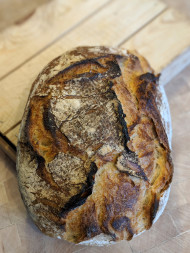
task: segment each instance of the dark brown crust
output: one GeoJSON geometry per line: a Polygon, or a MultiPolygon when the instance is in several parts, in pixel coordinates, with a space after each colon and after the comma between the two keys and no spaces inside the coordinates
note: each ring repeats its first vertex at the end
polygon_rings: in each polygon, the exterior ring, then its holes
{"type": "Polygon", "coordinates": [[[158,79],[151,71],[145,59],[134,55],[118,52],[111,53],[109,49],[101,47],[96,50],[92,48],[81,48],[68,52],[64,58],[58,57],[47,66],[34,82],[22,126],[19,147],[18,172],[21,192],[25,203],[34,221],[43,232],[52,236],[59,236],[69,241],[77,243],[91,238],[101,233],[109,234],[113,240],[131,239],[136,234],[150,227],[158,209],[160,196],[170,184],[173,172],[167,136],[161,120],[161,116],[156,103],[158,79]],[[23,173],[22,165],[23,160],[26,164],[31,178],[23,173]],[[61,64],[60,71],[51,77],[51,70],[61,64]],[[42,75],[47,75],[45,81],[40,80],[42,75]],[[69,65],[67,59],[72,58],[69,65]]]}
{"type": "Polygon", "coordinates": [[[156,216],[159,206],[159,198],[158,200],[156,194],[154,200],[152,203],[152,205],[150,209],[150,222],[152,223],[154,219],[156,216]]]}
{"type": "Polygon", "coordinates": [[[139,103],[140,110],[144,111],[149,117],[153,120],[156,131],[159,138],[160,143],[162,143],[167,150],[169,150],[168,139],[163,125],[161,119],[160,113],[157,107],[155,93],[156,95],[156,88],[155,84],[159,85],[158,84],[158,78],[154,76],[154,75],[150,73],[142,74],[139,78],[141,82],[139,87],[137,91],[139,103]]]}

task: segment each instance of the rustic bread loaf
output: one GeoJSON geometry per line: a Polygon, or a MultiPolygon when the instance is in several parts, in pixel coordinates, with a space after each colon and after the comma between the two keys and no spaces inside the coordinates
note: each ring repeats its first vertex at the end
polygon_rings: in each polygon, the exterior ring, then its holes
{"type": "Polygon", "coordinates": [[[101,47],[80,47],[66,53],[50,62],[39,75],[33,84],[27,104],[21,125],[18,143],[17,169],[20,191],[27,210],[35,223],[41,231],[50,236],[62,238],[71,242],[102,245],[124,239],[128,240],[149,228],[162,212],[167,201],[173,170],[168,139],[171,141],[171,128],[168,105],[163,89],[158,84],[159,75],[155,76],[152,69],[144,58],[135,52],[131,53],[125,50],[101,47]]]}

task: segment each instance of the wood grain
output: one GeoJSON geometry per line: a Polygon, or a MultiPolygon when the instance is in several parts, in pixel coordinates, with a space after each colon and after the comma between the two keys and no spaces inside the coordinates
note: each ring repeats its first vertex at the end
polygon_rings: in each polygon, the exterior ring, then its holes
{"type": "MultiPolygon", "coordinates": [[[[0,136],[0,146],[5,153],[8,154],[11,159],[15,162],[16,162],[16,148],[15,148],[6,141],[4,137],[3,139],[4,136],[0,136]]],[[[14,139],[16,144],[15,136],[17,136],[18,133],[17,132],[14,137],[13,135],[13,141],[14,139]]],[[[17,131],[17,130],[15,127],[14,129],[17,131]]],[[[12,130],[11,133],[12,135],[12,130]]]]}
{"type": "Polygon", "coordinates": [[[17,226],[15,225],[11,225],[13,226],[8,226],[5,228],[0,230],[0,248],[1,252],[14,252],[14,249],[16,249],[21,246],[22,246],[21,243],[19,235],[17,230],[17,226]],[[11,240],[9,239],[12,238],[11,240]]]}
{"type": "Polygon", "coordinates": [[[0,205],[3,205],[7,203],[8,201],[7,196],[5,190],[4,183],[0,183],[0,193],[1,191],[0,200],[0,205]]]}
{"type": "Polygon", "coordinates": [[[137,49],[141,54],[147,58],[153,68],[158,72],[162,72],[161,81],[164,84],[168,83],[171,79],[190,63],[190,21],[184,16],[178,12],[172,9],[168,9],[150,24],[139,32],[129,40],[121,46],[133,49],[137,49]]]}
{"type": "Polygon", "coordinates": [[[190,231],[179,235],[164,243],[154,248],[144,252],[148,253],[180,253],[189,253],[190,242],[189,237],[190,239],[190,231]]]}
{"type": "Polygon", "coordinates": [[[181,12],[189,18],[190,18],[190,1],[188,0],[174,0],[176,1],[170,0],[163,0],[168,6],[173,8],[181,12]]]}
{"type": "MultiPolygon", "coordinates": [[[[17,119],[21,117],[32,79],[30,76],[34,76],[33,72],[37,67],[40,71],[40,64],[42,65],[49,61],[45,59],[52,59],[55,53],[59,54],[70,47],[76,46],[79,44],[88,44],[93,45],[97,40],[97,44],[108,44],[115,43],[115,45],[119,44],[118,37],[121,42],[121,46],[129,49],[138,48],[139,52],[145,55],[157,72],[162,72],[161,81],[162,84],[167,83],[170,79],[184,68],[190,61],[190,49],[186,49],[185,53],[179,54],[190,45],[190,35],[189,31],[190,23],[184,16],[175,11],[170,9],[158,16],[155,20],[151,22],[143,29],[129,39],[126,43],[122,44],[122,38],[125,38],[131,34],[131,27],[125,30],[125,24],[121,22],[120,27],[117,38],[115,39],[111,36],[116,34],[117,30],[114,30],[113,25],[115,21],[112,17],[110,21],[106,20],[107,24],[106,31],[112,26],[112,32],[108,32],[105,36],[100,36],[98,32],[99,27],[107,13],[111,13],[106,8],[101,11],[98,16],[95,16],[89,20],[89,22],[82,25],[76,31],[69,34],[55,44],[40,55],[21,68],[17,71],[0,82],[1,88],[5,87],[6,88],[14,85],[13,79],[18,83],[17,89],[13,95],[12,100],[12,104],[8,103],[10,96],[9,90],[5,91],[2,100],[6,99],[7,106],[3,109],[5,117],[5,124],[1,124],[0,128],[2,132],[8,130],[13,125],[17,123],[17,119]],[[159,43],[163,43],[162,38],[167,37],[171,38],[164,41],[163,47],[159,47],[159,43]],[[93,27],[91,36],[89,36],[88,30],[93,27]],[[18,95],[22,92],[25,99],[18,95]],[[28,75],[29,79],[25,80],[25,75],[28,75]],[[13,116],[9,117],[11,111],[13,116]],[[93,37],[93,41],[89,39],[93,37]],[[14,111],[17,107],[17,112],[14,111]],[[85,36],[80,36],[82,34],[85,36]]],[[[16,137],[18,133],[19,125],[18,127],[7,133],[7,137],[16,145],[16,137]]],[[[128,8],[128,12],[123,11],[123,17],[133,11],[128,8]]],[[[116,4],[114,2],[108,7],[111,9],[115,9],[116,4]]],[[[118,9],[118,16],[122,16],[118,9]]],[[[157,13],[161,6],[157,7],[157,13]]],[[[0,114],[3,114],[0,108],[0,114]]],[[[132,7],[135,8],[133,4],[132,7]]]]}
{"type": "Polygon", "coordinates": [[[10,140],[11,140],[12,143],[16,146],[17,146],[17,142],[19,130],[20,128],[20,124],[19,124],[10,131],[6,134],[7,138],[10,140]]]}
{"type": "Polygon", "coordinates": [[[8,226],[11,225],[11,222],[9,218],[7,207],[6,205],[0,205],[0,230],[3,229],[8,226]]]}
{"type": "Polygon", "coordinates": [[[71,48],[78,45],[106,45],[115,46],[149,22],[153,18],[165,9],[165,5],[159,2],[150,0],[140,0],[128,1],[128,5],[124,0],[119,0],[117,1],[113,1],[107,6],[99,11],[97,15],[92,16],[88,21],[82,24],[41,53],[14,72],[3,79],[0,83],[1,90],[0,99],[0,131],[4,134],[21,119],[31,85],[35,78],[45,65],[54,58],[71,48]],[[135,22],[140,19],[142,22],[135,22]],[[140,2],[144,4],[139,5],[140,2]]]}
{"type": "Polygon", "coordinates": [[[111,2],[108,0],[88,0],[84,1],[80,0],[72,0],[68,1],[64,0],[54,0],[49,3],[38,8],[32,16],[32,17],[25,22],[21,24],[13,26],[3,31],[0,35],[0,63],[1,67],[0,72],[0,79],[25,62],[35,55],[43,50],[56,40],[72,29],[81,22],[83,21],[98,9],[106,3],[111,2]]]}
{"type": "Polygon", "coordinates": [[[30,1],[26,0],[0,0],[0,31],[15,23],[19,23],[28,18],[35,10],[35,9],[41,5],[46,3],[51,0],[34,0],[30,1]]]}

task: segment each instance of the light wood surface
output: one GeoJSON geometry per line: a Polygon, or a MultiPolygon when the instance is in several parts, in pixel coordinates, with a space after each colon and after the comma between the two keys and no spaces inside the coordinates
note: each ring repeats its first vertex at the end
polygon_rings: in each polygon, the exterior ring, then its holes
{"type": "Polygon", "coordinates": [[[188,0],[163,0],[163,2],[164,2],[169,6],[180,11],[186,16],[189,18],[190,18],[190,1],[188,0]]]}
{"type": "Polygon", "coordinates": [[[7,137],[10,141],[11,139],[11,141],[16,147],[17,143],[18,135],[20,127],[20,121],[19,124],[7,133],[7,137]]]}
{"type": "Polygon", "coordinates": [[[161,81],[163,85],[167,83],[184,68],[190,64],[190,21],[185,16],[178,12],[173,9],[169,9],[165,10],[162,14],[147,26],[125,43],[121,45],[126,48],[138,49],[139,53],[140,53],[147,58],[151,66],[158,72],[162,72],[161,81]]]}
{"type": "Polygon", "coordinates": [[[6,28],[11,25],[15,24],[19,24],[30,17],[40,5],[47,3],[47,2],[51,0],[31,0],[33,1],[25,0],[0,0],[0,31],[6,28]]]}
{"type": "Polygon", "coordinates": [[[115,1],[111,1],[110,4],[101,9],[98,13],[98,15],[94,15],[89,18],[87,22],[84,23],[57,41],[52,45],[15,71],[2,80],[0,82],[1,91],[0,96],[0,107],[0,131],[6,135],[9,130],[20,121],[22,116],[31,85],[38,74],[47,63],[65,51],[79,45],[105,45],[116,46],[132,34],[137,31],[153,18],[165,9],[165,5],[157,1],[147,0],[139,0],[129,1],[128,5],[124,4],[124,0],[119,0],[115,1]],[[142,22],[135,22],[140,19],[142,22]],[[139,2],[144,3],[139,5],[139,2]]]}
{"type": "Polygon", "coordinates": [[[2,138],[5,136],[0,136],[0,146],[3,151],[8,155],[9,155],[10,158],[15,162],[16,162],[16,147],[12,146],[14,145],[9,145],[11,144],[7,142],[5,138],[2,138]]]}
{"type": "Polygon", "coordinates": [[[0,63],[1,67],[0,72],[0,80],[9,73],[42,51],[64,35],[65,34],[70,31],[86,19],[95,13],[98,9],[102,7],[107,3],[112,2],[109,0],[89,0],[85,1],[81,0],[61,0],[54,0],[45,5],[38,8],[28,20],[20,25],[15,25],[10,27],[3,31],[0,35],[0,63]]]}
{"type": "MultiPolygon", "coordinates": [[[[60,37],[56,32],[60,29],[55,26],[57,30],[52,32],[53,21],[47,20],[47,13],[44,13],[44,18],[38,19],[46,29],[29,26],[32,19],[36,15],[37,11],[23,23],[17,26],[7,28],[0,35],[5,34],[9,31],[13,39],[9,41],[6,35],[0,42],[6,41],[7,51],[7,58],[4,50],[0,51],[0,55],[1,77],[8,75],[0,81],[0,130],[16,145],[19,124],[31,83],[40,70],[52,59],[67,49],[80,44],[96,44],[119,45],[132,48],[137,47],[140,52],[146,56],[157,71],[162,71],[164,79],[162,83],[167,82],[187,65],[190,58],[188,46],[190,46],[189,39],[189,20],[177,12],[172,10],[165,4],[155,0],[115,1],[72,0],[77,6],[90,4],[95,7],[89,10],[89,15],[83,18],[78,13],[73,19],[73,23],[65,25],[60,37]],[[24,26],[30,28],[24,41],[22,34],[24,26]],[[14,37],[12,31],[19,35],[20,40],[14,37]],[[76,17],[81,23],[75,26],[76,17]],[[34,43],[30,44],[30,38],[35,38],[34,43]],[[52,25],[47,28],[47,21],[52,25]],[[47,34],[52,33],[52,38],[47,34]],[[40,39],[44,36],[47,40],[40,39]],[[1,96],[3,91],[6,96],[1,96]],[[69,31],[65,33],[69,25],[69,31]],[[125,2],[129,3],[127,7],[125,2]],[[4,112],[8,113],[6,117],[4,112]]],[[[190,253],[190,199],[188,189],[190,182],[190,168],[189,164],[190,142],[189,128],[190,116],[190,65],[166,85],[166,90],[170,104],[173,128],[173,158],[175,170],[169,201],[165,211],[156,224],[148,231],[129,242],[122,242],[112,246],[100,248],[75,245],[56,239],[50,238],[40,233],[28,216],[20,196],[17,183],[15,163],[0,149],[0,253],[53,253],[75,253],[94,253],[98,252],[121,253],[190,253]]],[[[188,0],[186,5],[181,5],[181,0],[172,1],[166,0],[164,1],[182,9],[188,7],[188,0]]],[[[75,6],[69,5],[71,1],[59,0],[58,5],[68,3],[69,11],[73,12],[75,6]]],[[[43,5],[37,10],[49,8],[43,5]]],[[[53,19],[58,22],[57,15],[53,19]]],[[[68,16],[60,17],[66,20],[68,16]]]]}

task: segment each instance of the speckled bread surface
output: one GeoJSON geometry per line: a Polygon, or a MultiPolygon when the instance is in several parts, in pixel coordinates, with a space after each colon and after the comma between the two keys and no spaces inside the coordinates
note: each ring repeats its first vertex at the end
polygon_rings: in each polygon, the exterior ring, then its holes
{"type": "Polygon", "coordinates": [[[156,76],[146,60],[135,52],[130,52],[125,50],[102,47],[78,47],[56,58],[45,67],[33,83],[21,125],[18,144],[17,168],[20,191],[27,210],[35,223],[42,232],[50,236],[61,238],[76,243],[85,243],[101,245],[125,239],[130,240],[134,236],[150,228],[158,215],[157,211],[163,209],[167,199],[173,171],[168,140],[171,128],[170,122],[167,118],[168,114],[168,109],[163,100],[163,93],[158,85],[159,75],[156,76]]]}

